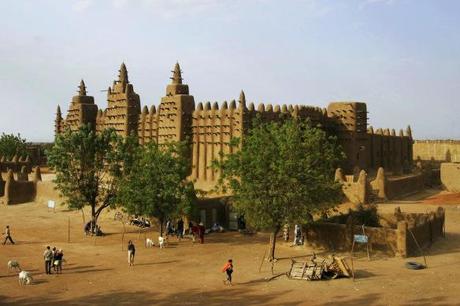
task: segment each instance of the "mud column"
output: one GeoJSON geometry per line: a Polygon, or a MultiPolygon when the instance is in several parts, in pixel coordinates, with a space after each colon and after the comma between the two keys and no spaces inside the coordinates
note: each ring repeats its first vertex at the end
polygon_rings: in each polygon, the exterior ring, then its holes
{"type": "Polygon", "coordinates": [[[397,250],[398,254],[397,255],[401,257],[407,257],[407,246],[406,241],[407,231],[408,225],[406,221],[401,221],[397,223],[397,229],[396,242],[397,250]]]}

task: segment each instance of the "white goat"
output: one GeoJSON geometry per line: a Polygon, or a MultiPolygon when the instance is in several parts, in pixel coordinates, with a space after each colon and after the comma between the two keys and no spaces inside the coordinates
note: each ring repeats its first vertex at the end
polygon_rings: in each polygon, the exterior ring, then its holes
{"type": "Polygon", "coordinates": [[[19,274],[19,284],[22,285],[29,285],[31,284],[33,279],[30,272],[25,271],[21,271],[19,274]]]}
{"type": "Polygon", "coordinates": [[[158,241],[159,239],[159,247],[161,248],[165,248],[167,244],[167,237],[163,237],[159,236],[158,241]]]}
{"type": "Polygon", "coordinates": [[[21,271],[19,263],[15,260],[9,260],[7,266],[8,264],[8,269],[10,270],[17,269],[15,270],[21,271]]]}
{"type": "Polygon", "coordinates": [[[146,240],[146,246],[149,248],[153,247],[155,245],[152,239],[148,238],[146,240]]]}

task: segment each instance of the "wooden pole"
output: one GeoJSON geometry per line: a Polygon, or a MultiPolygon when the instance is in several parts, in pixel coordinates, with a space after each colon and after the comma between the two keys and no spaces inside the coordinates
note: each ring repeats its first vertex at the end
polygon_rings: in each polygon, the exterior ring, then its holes
{"type": "Polygon", "coordinates": [[[262,260],[259,267],[259,274],[261,271],[261,269],[266,256],[267,250],[268,249],[266,249],[262,258],[262,260]]]}
{"type": "Polygon", "coordinates": [[[70,243],[70,217],[68,217],[68,243],[70,243]]]}
{"type": "Polygon", "coordinates": [[[123,226],[123,229],[121,241],[121,248],[123,252],[124,249],[124,242],[125,228],[125,224],[126,223],[122,222],[123,226]]]}
{"type": "Polygon", "coordinates": [[[353,258],[353,254],[355,242],[353,238],[353,241],[352,246],[350,254],[351,262],[351,266],[353,281],[355,280],[354,265],[353,258]]]}
{"type": "Polygon", "coordinates": [[[408,230],[413,238],[422,255],[424,259],[424,263],[426,268],[427,268],[426,258],[423,252],[421,247],[418,242],[415,236],[412,231],[408,228],[408,230]]]}
{"type": "Polygon", "coordinates": [[[81,209],[82,215],[83,224],[85,227],[86,223],[85,220],[85,215],[83,209],[84,208],[81,209]]]}
{"type": "Polygon", "coordinates": [[[363,223],[362,228],[363,235],[367,237],[366,247],[367,255],[369,262],[371,259],[370,260],[369,244],[369,237],[367,236],[366,235],[365,231],[365,227],[363,223]]]}

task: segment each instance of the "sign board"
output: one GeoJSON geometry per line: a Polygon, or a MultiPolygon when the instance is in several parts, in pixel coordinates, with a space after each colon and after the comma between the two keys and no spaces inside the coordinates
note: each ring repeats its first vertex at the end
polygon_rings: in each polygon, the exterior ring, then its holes
{"type": "Polygon", "coordinates": [[[368,243],[368,236],[364,235],[354,235],[354,241],[357,243],[368,243]]]}
{"type": "Polygon", "coordinates": [[[49,200],[48,203],[48,208],[50,209],[54,209],[55,207],[55,201],[49,200]]]}

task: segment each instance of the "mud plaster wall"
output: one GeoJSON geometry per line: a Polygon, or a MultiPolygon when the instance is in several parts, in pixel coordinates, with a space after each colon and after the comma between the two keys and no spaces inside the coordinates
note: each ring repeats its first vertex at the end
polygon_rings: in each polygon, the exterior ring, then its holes
{"type": "MultiPolygon", "coordinates": [[[[358,225],[327,223],[315,223],[308,226],[306,232],[306,239],[309,244],[315,247],[320,247],[331,250],[347,251],[351,250],[354,234],[362,234],[362,227],[358,225]]],[[[365,232],[369,239],[371,249],[379,250],[389,254],[394,255],[398,253],[396,240],[397,238],[397,232],[395,229],[387,228],[365,227],[365,232]]],[[[360,249],[357,244],[357,249],[360,249]]]]}
{"type": "Polygon", "coordinates": [[[414,160],[417,160],[419,158],[422,160],[430,160],[452,162],[460,162],[460,141],[456,140],[419,140],[414,142],[413,147],[414,156],[414,160]]]}
{"type": "MultiPolygon", "coordinates": [[[[365,227],[365,233],[369,238],[369,245],[371,250],[379,250],[388,254],[397,255],[403,257],[420,255],[420,251],[411,233],[412,232],[420,246],[424,248],[431,246],[436,239],[444,235],[444,231],[445,211],[440,206],[437,211],[426,214],[407,214],[401,213],[395,216],[399,221],[396,229],[388,227],[365,227]]],[[[363,234],[361,225],[354,225],[349,222],[346,224],[324,223],[314,223],[307,226],[306,231],[306,237],[307,243],[315,247],[319,247],[331,250],[350,251],[351,249],[354,234],[363,234]]]]}
{"type": "MultiPolygon", "coordinates": [[[[434,241],[438,238],[444,236],[444,231],[445,213],[444,208],[438,207],[437,211],[429,214],[417,214],[417,218],[408,218],[407,224],[408,230],[412,231],[419,245],[423,248],[431,246],[434,241]]],[[[408,231],[406,235],[406,252],[407,256],[417,256],[421,255],[418,247],[411,233],[408,231]]]]}
{"type": "Polygon", "coordinates": [[[442,184],[448,191],[453,192],[460,192],[460,163],[443,163],[441,164],[440,175],[442,184]]]}
{"type": "Polygon", "coordinates": [[[413,174],[415,175],[403,176],[405,177],[388,178],[386,184],[386,194],[388,199],[393,199],[399,197],[417,192],[423,190],[425,186],[424,183],[424,179],[423,175],[419,174],[413,174]]]}
{"type": "Polygon", "coordinates": [[[382,166],[394,173],[400,173],[402,169],[410,170],[407,166],[412,160],[412,134],[409,127],[405,133],[401,130],[397,136],[395,130],[379,129],[374,133],[372,128],[367,129],[367,107],[365,103],[349,101],[335,102],[330,103],[327,109],[304,105],[273,105],[260,103],[256,108],[253,102],[246,104],[246,99],[242,91],[238,101],[224,102],[220,104],[207,102],[195,104],[194,97],[190,94],[188,85],[183,83],[179,64],[175,65],[171,83],[166,86],[166,93],[158,107],[152,106],[150,110],[145,106],[141,112],[139,95],[135,93],[133,85],[129,81],[126,66],[122,64],[119,71],[119,77],[107,91],[107,107],[103,110],[98,108],[93,98],[87,95],[85,84],[81,82],[78,96],[74,96],[65,120],[58,107],[55,121],[56,133],[61,133],[64,127],[77,128],[84,123],[96,124],[95,130],[99,132],[107,128],[114,128],[119,135],[126,136],[135,133],[139,138],[141,145],[153,141],[161,144],[168,141],[189,139],[191,166],[189,179],[194,182],[196,189],[210,191],[215,187],[220,175],[219,170],[215,170],[210,167],[212,160],[220,158],[220,153],[231,153],[233,148],[228,145],[233,136],[245,138],[253,120],[258,114],[265,122],[285,120],[281,118],[309,118],[314,126],[319,124],[328,134],[335,135],[345,151],[346,157],[342,167],[347,174],[353,173],[354,168],[369,170],[382,166]]]}
{"type": "Polygon", "coordinates": [[[16,204],[34,201],[36,194],[36,183],[32,181],[18,181],[12,180],[6,182],[4,198],[5,204],[9,205],[12,204],[16,204]]]}

